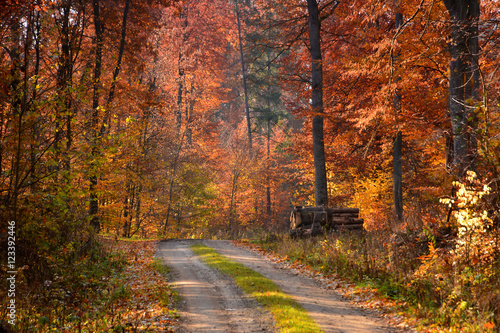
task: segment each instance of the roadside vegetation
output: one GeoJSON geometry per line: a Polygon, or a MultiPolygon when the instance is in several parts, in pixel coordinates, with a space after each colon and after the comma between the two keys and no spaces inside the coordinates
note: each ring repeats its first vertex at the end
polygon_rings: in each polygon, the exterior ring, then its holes
{"type": "Polygon", "coordinates": [[[153,258],[156,247],[156,241],[117,241],[103,238],[95,242],[92,250],[78,260],[65,266],[54,265],[47,268],[47,276],[38,282],[27,281],[21,270],[17,274],[16,307],[16,326],[7,325],[7,312],[6,302],[10,299],[3,295],[5,290],[0,290],[1,307],[0,318],[6,332],[172,332],[179,316],[173,309],[177,294],[169,286],[166,275],[169,271],[159,260],[153,258]]]}
{"type": "Polygon", "coordinates": [[[425,225],[406,226],[398,231],[387,229],[372,231],[331,233],[313,238],[295,240],[281,234],[272,234],[256,242],[264,251],[274,253],[282,260],[305,266],[328,277],[339,277],[355,284],[359,294],[364,291],[375,295],[391,308],[390,312],[403,314],[420,332],[500,332],[500,285],[499,234],[493,218],[498,212],[488,210],[489,188],[478,180],[473,172],[469,172],[463,183],[454,182],[457,189],[456,198],[440,200],[451,209],[448,221],[431,226],[425,225]]]}
{"type": "Polygon", "coordinates": [[[283,293],[273,282],[262,275],[254,271],[219,254],[215,250],[201,244],[194,244],[191,249],[197,254],[200,255],[203,261],[208,265],[219,270],[223,273],[232,277],[237,285],[245,292],[252,296],[268,310],[273,316],[280,332],[301,333],[313,332],[318,333],[323,332],[312,320],[304,309],[289,296],[283,293]]]}
{"type": "MultiPolygon", "coordinates": [[[[377,306],[382,306],[394,313],[404,316],[411,326],[416,326],[419,332],[498,332],[498,301],[499,293],[498,270],[494,275],[487,276],[466,266],[462,271],[450,272],[448,267],[450,258],[439,258],[438,254],[442,249],[431,248],[431,253],[426,249],[425,242],[418,238],[408,239],[398,248],[388,242],[391,236],[388,232],[358,234],[348,233],[334,234],[299,240],[293,240],[287,237],[276,237],[256,242],[266,252],[271,252],[290,264],[292,268],[300,266],[304,269],[320,273],[330,279],[341,279],[356,286],[348,292],[352,298],[363,298],[362,294],[375,295],[377,306]],[[432,273],[426,275],[426,270],[432,273]],[[386,243],[380,242],[385,239],[386,243]]],[[[335,284],[333,288],[341,287],[335,284]]]]}

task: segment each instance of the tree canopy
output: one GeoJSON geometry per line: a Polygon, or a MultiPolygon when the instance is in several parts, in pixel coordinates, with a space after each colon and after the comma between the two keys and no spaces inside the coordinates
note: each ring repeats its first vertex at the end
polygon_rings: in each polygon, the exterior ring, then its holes
{"type": "Polygon", "coordinates": [[[292,205],[323,205],[333,207],[359,207],[367,230],[460,228],[453,218],[453,209],[439,202],[444,197],[456,198],[459,188],[455,183],[473,172],[490,190],[477,210],[485,211],[495,230],[499,227],[500,132],[499,105],[499,7],[497,1],[385,1],[197,0],[181,1],[159,0],[53,0],[3,0],[0,6],[0,232],[5,233],[9,221],[16,221],[19,248],[33,282],[49,267],[74,261],[99,233],[121,237],[236,237],[246,232],[286,230],[292,205]]]}

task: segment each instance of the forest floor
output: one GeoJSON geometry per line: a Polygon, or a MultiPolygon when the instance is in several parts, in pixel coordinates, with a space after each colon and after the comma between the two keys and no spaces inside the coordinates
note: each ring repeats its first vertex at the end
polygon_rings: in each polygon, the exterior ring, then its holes
{"type": "Polygon", "coordinates": [[[341,282],[318,276],[313,277],[309,274],[304,274],[300,267],[291,267],[285,263],[247,248],[234,245],[231,241],[211,240],[167,240],[159,243],[156,255],[170,268],[174,286],[181,298],[178,311],[182,319],[177,332],[276,332],[273,319],[257,302],[243,294],[230,278],[203,264],[198,256],[191,251],[190,246],[198,242],[213,248],[222,255],[242,264],[272,280],[279,288],[298,302],[309,314],[314,321],[326,332],[411,332],[410,328],[401,323],[387,320],[379,310],[363,309],[334,289],[341,288],[341,282]]]}

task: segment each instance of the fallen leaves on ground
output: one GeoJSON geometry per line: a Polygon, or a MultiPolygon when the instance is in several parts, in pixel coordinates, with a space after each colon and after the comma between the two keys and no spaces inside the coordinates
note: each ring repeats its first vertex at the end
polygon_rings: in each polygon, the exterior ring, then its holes
{"type": "Polygon", "coordinates": [[[170,287],[166,277],[159,269],[159,265],[155,261],[154,256],[157,246],[158,241],[119,241],[112,246],[117,250],[122,251],[126,256],[127,262],[130,264],[123,270],[124,280],[130,294],[126,301],[119,304],[115,310],[122,312],[121,321],[128,327],[135,332],[174,332],[174,328],[178,322],[178,316],[173,308],[174,293],[170,287]]]}
{"type": "MultiPolygon", "coordinates": [[[[86,332],[173,332],[178,323],[178,315],[174,309],[175,292],[171,289],[166,276],[168,270],[159,260],[154,258],[158,241],[118,241],[100,237],[93,249],[62,269],[51,275],[47,274],[45,280],[37,284],[28,284],[21,270],[18,270],[16,294],[24,296],[16,298],[16,326],[13,331],[28,332],[59,332],[63,333],[86,332]]],[[[0,326],[5,323],[6,311],[0,311],[0,326]]],[[[5,305],[5,291],[0,291],[1,304],[5,305]]],[[[53,270],[60,267],[53,265],[53,270]]]]}

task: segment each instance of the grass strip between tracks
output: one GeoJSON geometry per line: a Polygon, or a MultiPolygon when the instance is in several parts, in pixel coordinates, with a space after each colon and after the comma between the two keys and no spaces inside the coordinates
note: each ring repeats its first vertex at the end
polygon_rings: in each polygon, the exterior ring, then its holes
{"type": "Polygon", "coordinates": [[[273,316],[277,326],[281,332],[299,332],[303,333],[312,332],[324,332],[314,322],[303,308],[289,296],[284,293],[269,279],[245,266],[219,254],[212,248],[199,244],[195,244],[190,247],[208,266],[215,268],[223,273],[232,277],[237,285],[245,292],[251,295],[267,309],[273,316]]]}

